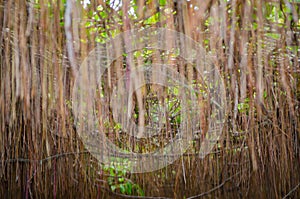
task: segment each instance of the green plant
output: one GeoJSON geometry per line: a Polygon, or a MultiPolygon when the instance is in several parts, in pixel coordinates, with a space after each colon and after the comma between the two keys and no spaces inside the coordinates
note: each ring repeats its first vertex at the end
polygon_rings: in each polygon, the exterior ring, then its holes
{"type": "Polygon", "coordinates": [[[111,162],[109,166],[107,165],[103,166],[103,169],[108,175],[107,181],[110,188],[113,192],[117,191],[123,194],[130,195],[134,195],[143,196],[145,195],[143,190],[139,185],[135,183],[131,180],[126,177],[130,167],[130,164],[124,159],[119,159],[117,159],[122,161],[111,162]]]}

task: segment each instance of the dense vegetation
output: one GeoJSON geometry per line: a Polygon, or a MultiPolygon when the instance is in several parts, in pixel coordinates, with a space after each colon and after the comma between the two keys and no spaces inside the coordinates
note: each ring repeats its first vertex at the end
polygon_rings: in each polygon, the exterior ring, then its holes
{"type": "MultiPolygon", "coordinates": [[[[300,2],[296,0],[175,0],[130,0],[121,2],[116,0],[80,1],[65,0],[49,1],[0,0],[0,144],[0,198],[133,198],[137,197],[144,198],[234,198],[300,198],[300,192],[300,58],[299,40],[300,36],[300,2]],[[117,160],[127,164],[98,164],[97,160],[87,149],[78,135],[79,127],[76,123],[72,104],[74,100],[72,93],[81,64],[93,49],[107,42],[122,32],[134,29],[142,30],[149,28],[166,28],[185,34],[201,45],[220,74],[226,93],[226,115],[222,135],[211,152],[202,159],[199,155],[200,144],[208,129],[211,112],[209,103],[205,100],[209,92],[208,87],[198,88],[205,83],[197,74],[191,65],[173,49],[167,50],[159,50],[143,48],[131,53],[125,53],[113,62],[110,70],[105,71],[95,104],[99,107],[97,114],[107,119],[99,125],[109,139],[124,150],[145,153],[162,147],[174,137],[183,120],[180,88],[150,85],[137,91],[133,97],[132,120],[135,124],[142,123],[157,127],[161,133],[150,138],[138,139],[123,132],[121,124],[114,121],[109,105],[113,98],[111,94],[119,79],[128,72],[128,57],[132,58],[132,63],[158,64],[167,64],[187,79],[187,83],[201,90],[197,96],[201,121],[199,125],[199,135],[194,135],[194,140],[186,153],[170,165],[157,171],[136,174],[131,173],[125,157],[117,160]],[[140,104],[142,98],[144,113],[140,104]],[[145,120],[140,120],[142,114],[145,120]]],[[[123,45],[119,43],[116,49],[120,49],[123,45]]]]}

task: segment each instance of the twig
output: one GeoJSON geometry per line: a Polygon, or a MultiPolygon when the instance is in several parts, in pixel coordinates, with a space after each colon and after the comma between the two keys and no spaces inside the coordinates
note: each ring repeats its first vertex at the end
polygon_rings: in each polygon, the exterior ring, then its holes
{"type": "Polygon", "coordinates": [[[283,197],[283,199],[285,199],[289,196],[295,191],[297,190],[300,185],[300,183],[294,187],[288,194],[283,197]]]}
{"type": "Polygon", "coordinates": [[[202,193],[198,195],[193,196],[186,199],[192,199],[202,197],[209,194],[222,187],[223,187],[226,182],[230,180],[228,179],[225,180],[225,181],[216,187],[215,187],[212,189],[206,192],[202,193]]]}
{"type": "Polygon", "coordinates": [[[38,160],[32,159],[21,158],[11,159],[5,160],[6,164],[8,162],[26,162],[24,163],[31,162],[38,162],[42,163],[46,161],[50,160],[54,158],[59,158],[64,156],[80,154],[89,153],[89,151],[82,151],[80,152],[72,152],[62,153],[46,157],[46,158],[38,160]]]}
{"type": "Polygon", "coordinates": [[[189,197],[186,199],[190,199],[199,198],[209,194],[217,190],[218,189],[219,189],[224,186],[226,182],[230,181],[233,177],[239,174],[241,172],[239,172],[234,175],[228,178],[224,181],[222,183],[206,192],[202,193],[201,194],[189,197]]]}

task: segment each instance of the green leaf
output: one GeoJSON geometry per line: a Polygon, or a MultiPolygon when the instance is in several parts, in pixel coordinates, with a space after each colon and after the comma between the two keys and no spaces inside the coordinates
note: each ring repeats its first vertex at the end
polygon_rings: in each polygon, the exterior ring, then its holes
{"type": "Polygon", "coordinates": [[[143,190],[136,184],[134,184],[134,188],[135,187],[137,192],[139,196],[144,196],[145,195],[143,190]]]}
{"type": "Polygon", "coordinates": [[[115,176],[114,168],[110,168],[110,174],[111,176],[115,176]]]}
{"type": "Polygon", "coordinates": [[[102,19],[104,19],[108,18],[108,14],[106,12],[102,11],[101,13],[100,11],[100,15],[102,19]]]}
{"type": "Polygon", "coordinates": [[[154,24],[158,22],[160,17],[160,13],[158,13],[160,12],[156,13],[144,21],[144,25],[145,24],[151,25],[154,24]]]}
{"type": "Polygon", "coordinates": [[[115,185],[111,185],[111,190],[114,192],[116,190],[116,186],[115,185]]]}
{"type": "Polygon", "coordinates": [[[138,190],[138,195],[142,196],[146,196],[145,195],[144,191],[140,188],[138,190]]]}
{"type": "Polygon", "coordinates": [[[276,33],[266,33],[266,36],[270,37],[276,40],[280,39],[281,35],[282,34],[276,33]]]}
{"type": "Polygon", "coordinates": [[[161,6],[165,6],[166,4],[166,0],[159,0],[160,7],[161,6]]]}
{"type": "Polygon", "coordinates": [[[126,185],[126,193],[129,195],[133,194],[132,193],[132,184],[129,182],[127,182],[126,185]]]}
{"type": "Polygon", "coordinates": [[[267,98],[267,92],[265,90],[263,93],[263,97],[266,98],[267,98]]]}
{"type": "Polygon", "coordinates": [[[122,177],[121,177],[117,180],[122,183],[123,181],[124,183],[124,178],[122,177]]]}
{"type": "Polygon", "coordinates": [[[120,184],[120,190],[122,194],[123,192],[123,195],[126,191],[125,185],[124,184],[120,184]]]}
{"type": "Polygon", "coordinates": [[[111,185],[114,183],[114,178],[110,177],[108,177],[108,184],[111,185]]]}

